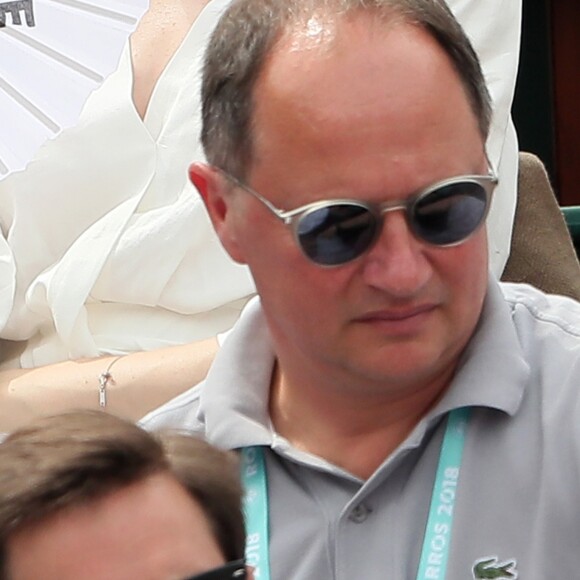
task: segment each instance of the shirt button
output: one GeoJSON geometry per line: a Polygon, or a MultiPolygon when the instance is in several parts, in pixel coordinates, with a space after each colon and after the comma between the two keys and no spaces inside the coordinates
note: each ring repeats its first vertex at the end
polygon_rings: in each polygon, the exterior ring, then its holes
{"type": "Polygon", "coordinates": [[[369,507],[362,503],[354,507],[348,517],[349,520],[355,523],[363,523],[367,519],[369,515],[372,511],[369,507]]]}

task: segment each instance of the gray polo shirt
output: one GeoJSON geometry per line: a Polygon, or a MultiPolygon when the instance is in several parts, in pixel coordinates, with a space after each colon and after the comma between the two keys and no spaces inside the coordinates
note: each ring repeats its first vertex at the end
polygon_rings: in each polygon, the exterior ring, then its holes
{"type": "MultiPolygon", "coordinates": [[[[270,555],[273,580],[415,580],[446,418],[451,409],[466,406],[474,408],[467,433],[449,551],[446,580],[468,580],[474,578],[517,578],[521,580],[580,579],[580,556],[576,552],[580,536],[580,304],[566,298],[548,296],[526,285],[504,285],[491,280],[482,317],[448,393],[366,482],[317,457],[295,449],[273,430],[268,415],[268,394],[274,354],[258,299],[249,304],[216,358],[207,380],[145,417],[141,423],[148,429],[182,428],[202,434],[215,445],[230,449],[253,445],[265,445],[270,505],[270,555]],[[513,575],[500,574],[501,567],[513,575]]],[[[437,546],[433,546],[432,579],[443,579],[437,561],[437,546]]]]}

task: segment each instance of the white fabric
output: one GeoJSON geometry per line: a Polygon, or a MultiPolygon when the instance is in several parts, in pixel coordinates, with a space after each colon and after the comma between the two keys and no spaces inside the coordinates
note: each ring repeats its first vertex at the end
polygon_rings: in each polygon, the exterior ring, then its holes
{"type": "Polygon", "coordinates": [[[493,101],[494,111],[491,130],[487,144],[488,156],[499,178],[487,223],[491,269],[499,279],[509,256],[512,230],[516,204],[518,165],[518,145],[516,133],[510,114],[516,82],[519,58],[521,32],[522,0],[446,0],[449,6],[467,33],[480,59],[488,87],[493,101]]]}
{"type": "Polygon", "coordinates": [[[0,184],[0,217],[4,235],[0,257],[0,325],[9,316],[1,337],[16,340],[31,339],[19,363],[28,368],[68,358],[146,349],[204,338],[230,328],[240,310],[239,300],[253,292],[253,284],[246,269],[232,263],[216,239],[199,196],[186,177],[189,162],[204,158],[199,141],[200,122],[199,109],[200,63],[208,36],[228,0],[214,0],[201,14],[157,84],[143,123],[132,104],[132,70],[128,46],[118,70],[88,102],[79,126],[46,145],[25,173],[15,174],[0,184]]]}
{"type": "MultiPolygon", "coordinates": [[[[247,270],[230,262],[216,239],[196,191],[187,181],[186,168],[191,161],[204,158],[199,141],[199,64],[208,36],[229,0],[213,0],[204,10],[162,76],[154,92],[144,122],[138,117],[131,99],[132,74],[129,50],[124,55],[118,70],[88,102],[79,125],[45,146],[25,172],[14,174],[0,184],[0,338],[29,341],[18,363],[26,368],[72,358],[153,348],[207,337],[228,328],[236,318],[241,300],[254,290],[247,270]]],[[[518,60],[521,0],[452,0],[448,1],[480,52],[496,108],[489,148],[490,159],[501,175],[489,220],[492,269],[500,274],[508,256],[515,199],[517,168],[517,144],[509,116],[518,60]]]]}

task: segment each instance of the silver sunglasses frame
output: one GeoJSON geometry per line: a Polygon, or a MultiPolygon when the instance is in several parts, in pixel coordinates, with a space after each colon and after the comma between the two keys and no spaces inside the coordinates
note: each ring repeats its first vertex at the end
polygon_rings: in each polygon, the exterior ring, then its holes
{"type": "Polygon", "coordinates": [[[277,207],[261,194],[249,186],[220,168],[216,168],[219,173],[234,186],[247,192],[260,202],[276,217],[282,221],[284,225],[290,228],[296,243],[307,259],[318,266],[324,268],[332,268],[344,265],[359,258],[371,249],[376,242],[382,229],[384,215],[389,212],[401,210],[405,212],[409,228],[416,239],[426,244],[442,248],[456,246],[462,244],[477,232],[486,219],[489,211],[494,190],[499,180],[494,172],[490,167],[488,175],[461,175],[439,181],[401,200],[393,200],[381,203],[373,203],[347,198],[337,198],[312,202],[291,210],[284,210],[277,207]],[[336,264],[322,264],[313,260],[304,250],[299,238],[298,227],[301,219],[315,211],[336,205],[347,205],[364,209],[379,219],[377,230],[367,249],[357,256],[347,261],[336,264]],[[457,183],[475,183],[482,187],[486,195],[486,208],[480,222],[471,234],[456,242],[445,244],[431,244],[416,233],[411,219],[413,207],[425,197],[437,190],[457,183]]]}

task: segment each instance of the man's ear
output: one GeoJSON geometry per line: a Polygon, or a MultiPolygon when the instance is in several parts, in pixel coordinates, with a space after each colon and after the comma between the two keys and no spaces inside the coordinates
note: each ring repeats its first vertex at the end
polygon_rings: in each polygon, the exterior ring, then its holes
{"type": "Polygon", "coordinates": [[[204,163],[194,163],[189,168],[189,177],[191,182],[197,189],[203,201],[214,228],[222,244],[232,259],[239,263],[245,263],[242,253],[238,244],[236,226],[237,222],[234,218],[232,203],[232,187],[218,170],[204,163]]]}

